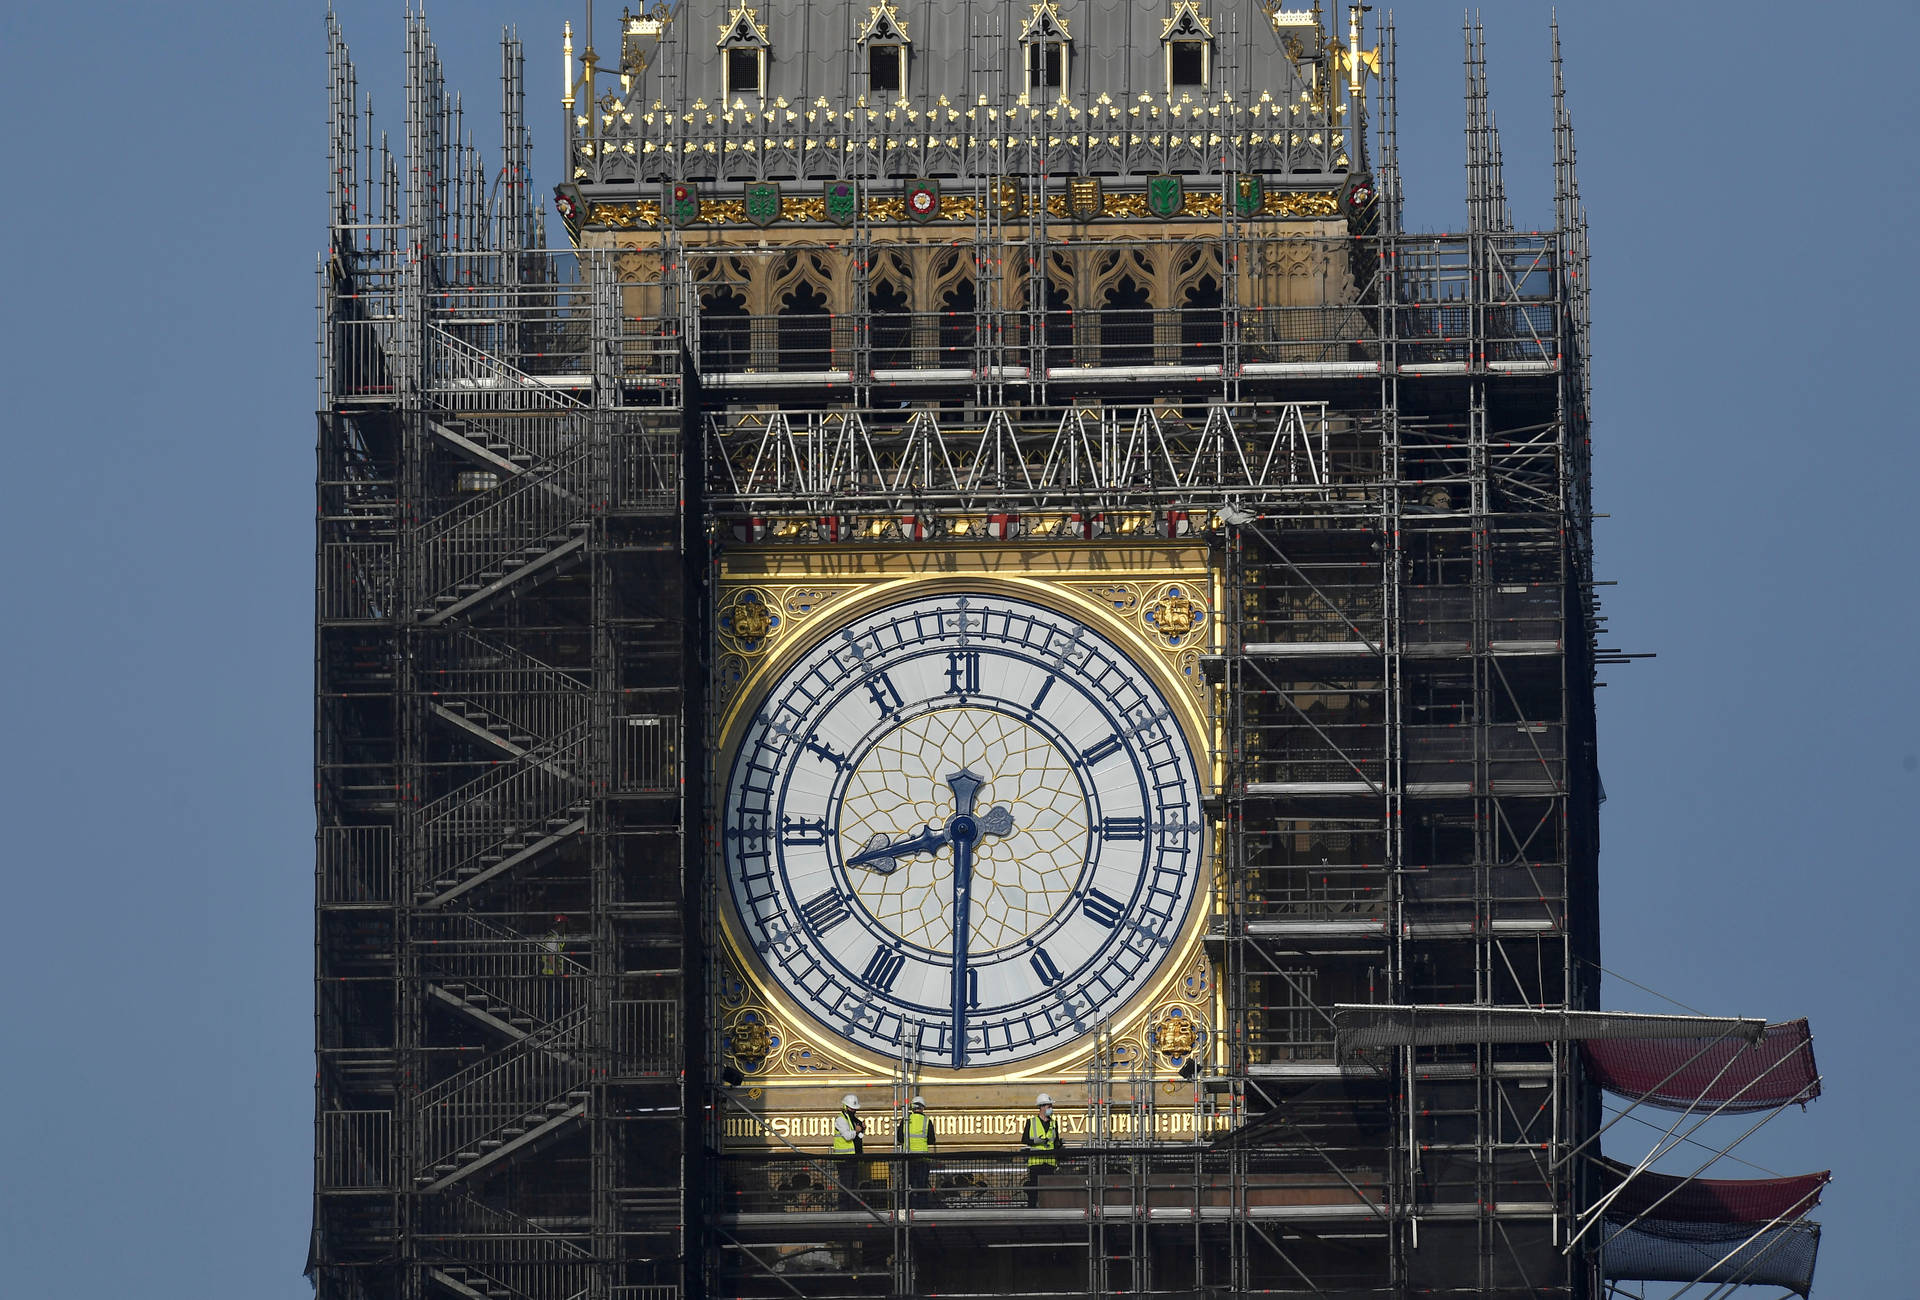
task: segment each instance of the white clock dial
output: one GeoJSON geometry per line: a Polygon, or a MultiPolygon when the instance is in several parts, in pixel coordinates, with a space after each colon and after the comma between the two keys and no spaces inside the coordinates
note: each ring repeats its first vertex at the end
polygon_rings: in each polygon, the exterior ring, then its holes
{"type": "Polygon", "coordinates": [[[774,682],[740,739],[727,784],[723,853],[735,919],[770,976],[813,1017],[859,1047],[893,1058],[904,1048],[926,1063],[966,1069],[1009,1065],[1064,1046],[1122,1008],[1149,980],[1183,931],[1199,890],[1203,839],[1199,773],[1183,732],[1155,684],[1108,640],[1073,618],[1016,598],[976,593],[911,599],[859,618],[823,640],[774,682]]]}

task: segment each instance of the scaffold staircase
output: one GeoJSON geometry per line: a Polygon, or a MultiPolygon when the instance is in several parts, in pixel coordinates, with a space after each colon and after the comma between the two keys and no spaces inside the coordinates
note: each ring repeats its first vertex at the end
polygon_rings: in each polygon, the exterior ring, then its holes
{"type": "MultiPolygon", "coordinates": [[[[463,628],[456,631],[444,649],[446,666],[437,674],[445,688],[433,695],[430,707],[435,716],[474,739],[478,739],[509,758],[537,762],[533,755],[552,739],[586,723],[592,694],[580,677],[554,667],[501,640],[475,630],[463,628]]],[[[553,767],[554,774],[573,778],[573,770],[553,767]]]]}
{"type": "Polygon", "coordinates": [[[515,764],[492,770],[421,808],[417,823],[420,852],[415,902],[421,907],[439,907],[494,878],[528,863],[586,826],[586,789],[575,774],[586,751],[590,727],[583,721],[531,751],[515,764]]]}
{"type": "Polygon", "coordinates": [[[447,1231],[428,1268],[427,1276],[447,1293],[464,1298],[483,1297],[487,1300],[579,1300],[589,1294],[595,1257],[585,1248],[525,1217],[485,1203],[466,1193],[447,1198],[432,1227],[447,1231]]]}
{"type": "Polygon", "coordinates": [[[536,1033],[421,1092],[415,1102],[415,1119],[424,1155],[413,1176],[423,1192],[434,1192],[550,1139],[588,1113],[590,1070],[576,1049],[589,1022],[590,1008],[581,1007],[536,1033]]]}
{"type": "Polygon", "coordinates": [[[436,941],[423,963],[429,995],[493,1033],[516,1041],[542,1034],[576,1008],[591,972],[587,966],[565,955],[557,936],[532,937],[469,913],[453,911],[432,925],[436,941]]]}
{"type": "Polygon", "coordinates": [[[424,529],[413,542],[416,565],[413,607],[417,623],[433,627],[495,598],[578,563],[583,556],[591,513],[587,498],[591,456],[583,449],[545,472],[525,476],[516,486],[485,494],[478,501],[452,509],[424,529]]]}

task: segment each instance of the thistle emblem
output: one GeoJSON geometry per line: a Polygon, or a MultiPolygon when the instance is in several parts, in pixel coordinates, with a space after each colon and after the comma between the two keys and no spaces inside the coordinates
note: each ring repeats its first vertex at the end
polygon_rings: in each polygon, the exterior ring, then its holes
{"type": "Polygon", "coordinates": [[[857,211],[857,193],[854,182],[847,180],[834,180],[823,183],[823,210],[825,218],[830,223],[844,227],[853,224],[857,211]]]}

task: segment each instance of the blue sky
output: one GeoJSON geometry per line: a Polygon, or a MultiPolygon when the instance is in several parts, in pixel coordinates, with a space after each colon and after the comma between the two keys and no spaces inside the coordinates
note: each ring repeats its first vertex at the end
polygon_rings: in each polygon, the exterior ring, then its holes
{"type": "MultiPolygon", "coordinates": [[[[310,1143],[310,618],[314,256],[323,241],[325,63],[321,5],[217,3],[21,7],[9,13],[0,95],[11,131],[6,232],[4,542],[7,891],[0,1156],[0,1274],[16,1296],[301,1297],[310,1143]]],[[[1763,1130],[1744,1154],[1780,1172],[1833,1167],[1818,1294],[1911,1292],[1901,1242],[1916,1212],[1916,1040],[1903,1021],[1916,977],[1913,819],[1920,802],[1911,509],[1920,481],[1905,380],[1914,363],[1914,85],[1897,60],[1920,36],[1911,7],[1863,2],[1818,23],[1804,5],[1711,3],[1568,5],[1561,15],[1594,253],[1596,506],[1610,643],[1660,657],[1609,671],[1602,699],[1604,961],[1610,970],[1704,1011],[1812,1019],[1827,1096],[1763,1130]]],[[[1463,220],[1458,8],[1422,2],[1399,13],[1403,156],[1411,226],[1450,229],[1463,220]]],[[[1481,7],[1516,223],[1551,220],[1546,7],[1510,0],[1481,7]]],[[[492,120],[499,26],[517,21],[528,44],[540,174],[551,176],[561,5],[473,0],[433,6],[449,75],[492,120]]],[[[345,0],[339,7],[367,89],[397,132],[401,5],[345,0]]],[[[1610,1006],[1672,1009],[1619,979],[1608,980],[1610,1006]]]]}

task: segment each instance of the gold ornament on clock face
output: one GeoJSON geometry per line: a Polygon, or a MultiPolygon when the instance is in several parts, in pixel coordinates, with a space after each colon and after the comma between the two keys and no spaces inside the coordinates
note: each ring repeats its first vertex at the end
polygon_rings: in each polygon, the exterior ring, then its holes
{"type": "Polygon", "coordinates": [[[1060,612],[1007,595],[969,593],[911,598],[854,619],[804,653],[775,680],[742,731],[727,780],[722,844],[733,919],[769,978],[810,1015],[854,1045],[889,1058],[904,1052],[958,1070],[1010,1065],[1067,1045],[1118,1012],[1151,980],[1183,931],[1199,894],[1203,838],[1199,773],[1184,733],[1154,680],[1094,629],[1060,612]]]}

